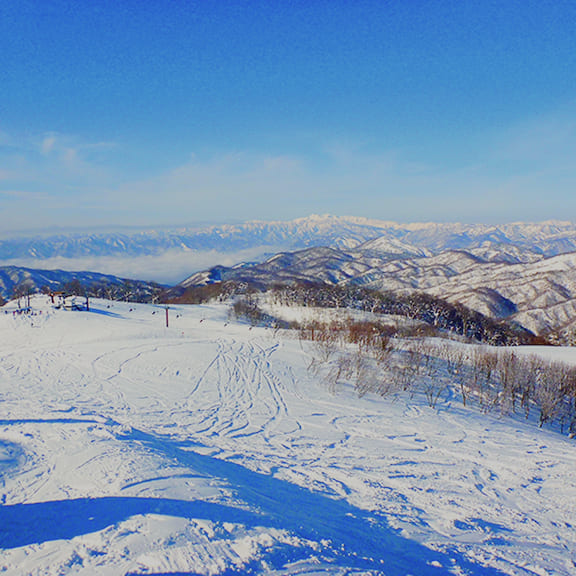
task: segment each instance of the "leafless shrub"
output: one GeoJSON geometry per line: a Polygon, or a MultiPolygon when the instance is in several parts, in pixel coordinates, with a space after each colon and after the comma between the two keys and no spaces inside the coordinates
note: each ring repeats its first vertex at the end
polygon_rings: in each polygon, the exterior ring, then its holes
{"type": "Polygon", "coordinates": [[[435,408],[441,396],[447,389],[447,385],[445,381],[441,380],[436,380],[431,378],[427,378],[423,380],[422,388],[423,392],[428,404],[431,408],[435,408]]]}
{"type": "Polygon", "coordinates": [[[523,369],[524,362],[521,362],[518,357],[514,352],[505,351],[498,354],[498,361],[496,367],[496,373],[500,384],[499,391],[499,401],[501,413],[505,415],[515,412],[516,406],[516,401],[521,391],[522,380],[519,377],[523,369]]]}
{"type": "Polygon", "coordinates": [[[368,351],[370,355],[375,361],[380,369],[389,369],[391,364],[392,355],[394,350],[394,340],[387,335],[381,334],[372,344],[368,351]]]}
{"type": "Polygon", "coordinates": [[[419,387],[423,393],[430,407],[435,408],[441,396],[447,389],[449,380],[446,376],[444,368],[445,364],[442,358],[437,344],[424,341],[420,341],[416,346],[416,355],[413,357],[417,363],[417,372],[419,387]]]}
{"type": "Polygon", "coordinates": [[[498,354],[491,350],[479,355],[476,359],[478,363],[474,368],[479,371],[476,381],[477,387],[474,391],[478,399],[481,409],[486,413],[491,411],[498,403],[498,396],[496,380],[494,375],[498,364],[498,354]]]}
{"type": "Polygon", "coordinates": [[[419,341],[413,340],[409,341],[404,341],[402,346],[398,346],[399,353],[392,371],[393,383],[394,387],[400,390],[414,394],[414,387],[418,380],[418,376],[421,368],[422,352],[419,341]]]}
{"type": "Polygon", "coordinates": [[[552,362],[541,372],[538,384],[535,389],[535,399],[540,411],[539,424],[541,428],[544,424],[553,420],[560,415],[562,406],[565,400],[566,394],[569,388],[569,380],[571,376],[571,368],[565,364],[558,362],[552,362]]]}
{"type": "Polygon", "coordinates": [[[315,332],[314,344],[320,363],[327,363],[335,354],[338,348],[338,332],[330,327],[329,325],[322,325],[320,329],[315,332]]]}
{"type": "Polygon", "coordinates": [[[536,356],[523,357],[520,364],[520,368],[517,372],[516,379],[517,377],[520,399],[520,404],[525,414],[525,418],[529,419],[531,408],[535,401],[535,391],[542,373],[545,372],[547,365],[543,358],[536,356]]]}
{"type": "Polygon", "coordinates": [[[354,372],[354,365],[351,354],[344,352],[339,353],[335,360],[331,364],[325,379],[331,392],[334,393],[338,384],[343,381],[348,381],[352,379],[354,372]]]}
{"type": "Polygon", "coordinates": [[[374,390],[375,386],[375,374],[370,368],[370,364],[366,356],[363,355],[359,349],[354,355],[352,365],[354,385],[355,389],[360,397],[364,396],[365,394],[374,390]]]}

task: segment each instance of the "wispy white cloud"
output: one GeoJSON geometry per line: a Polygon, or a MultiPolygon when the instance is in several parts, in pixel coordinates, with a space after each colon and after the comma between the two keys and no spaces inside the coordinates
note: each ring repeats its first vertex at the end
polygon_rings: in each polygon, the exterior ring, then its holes
{"type": "Polygon", "coordinates": [[[113,150],[113,143],[97,142],[86,142],[77,137],[51,132],[34,136],[4,134],[5,145],[0,148],[0,229],[5,230],[29,229],[53,225],[79,224],[89,222],[93,200],[101,190],[114,187],[117,182],[113,171],[107,163],[113,150]]]}
{"type": "Polygon", "coordinates": [[[193,273],[217,265],[231,266],[244,261],[252,261],[260,259],[265,255],[265,248],[256,248],[224,253],[213,251],[195,251],[169,250],[157,255],[134,257],[91,257],[71,258],[57,257],[40,260],[33,258],[23,258],[4,260],[0,260],[0,265],[5,266],[9,265],[56,270],[79,271],[87,270],[127,278],[135,278],[169,284],[177,284],[193,273]]]}
{"type": "Polygon", "coordinates": [[[496,136],[493,153],[504,159],[513,160],[544,162],[556,161],[568,155],[573,156],[574,145],[576,141],[576,119],[571,116],[560,115],[543,117],[509,127],[498,132],[496,136]]]}
{"type": "Polygon", "coordinates": [[[114,144],[106,142],[84,142],[75,137],[54,133],[48,133],[43,136],[38,143],[41,154],[45,159],[41,165],[43,170],[48,172],[53,178],[58,177],[62,178],[76,175],[87,178],[93,178],[103,171],[102,166],[98,166],[92,161],[91,156],[94,151],[110,150],[114,149],[114,144]]]}
{"type": "Polygon", "coordinates": [[[74,136],[51,132],[36,136],[6,136],[10,143],[4,150],[0,150],[0,179],[9,179],[15,182],[35,183],[42,186],[46,193],[56,195],[65,194],[70,187],[77,189],[92,188],[105,180],[105,176],[110,176],[111,170],[106,166],[106,162],[95,162],[93,156],[96,150],[100,156],[103,151],[110,151],[114,149],[114,144],[110,142],[85,142],[74,136]]]}
{"type": "Polygon", "coordinates": [[[44,156],[48,156],[54,149],[56,144],[56,136],[52,134],[43,137],[40,143],[40,148],[41,152],[44,156]]]}

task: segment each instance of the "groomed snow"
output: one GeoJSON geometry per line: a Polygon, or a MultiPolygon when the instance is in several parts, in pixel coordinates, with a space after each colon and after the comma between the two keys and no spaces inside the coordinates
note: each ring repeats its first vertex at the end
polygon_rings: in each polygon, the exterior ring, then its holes
{"type": "Polygon", "coordinates": [[[0,571],[10,574],[268,574],[503,575],[572,575],[576,573],[576,461],[574,441],[526,423],[481,414],[454,401],[431,410],[419,397],[390,400],[368,395],[359,399],[352,389],[342,386],[333,394],[306,369],[310,359],[305,344],[280,332],[229,322],[226,305],[171,307],[168,329],[163,307],[94,301],[89,312],[55,310],[39,296],[32,303],[35,315],[0,314],[0,571]]]}

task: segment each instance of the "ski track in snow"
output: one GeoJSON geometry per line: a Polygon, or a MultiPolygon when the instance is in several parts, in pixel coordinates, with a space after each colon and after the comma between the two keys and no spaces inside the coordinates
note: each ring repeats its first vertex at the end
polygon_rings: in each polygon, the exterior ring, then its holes
{"type": "Polygon", "coordinates": [[[269,331],[228,322],[224,305],[172,308],[171,328],[165,328],[155,307],[94,301],[92,313],[55,311],[37,298],[42,316],[0,316],[0,570],[10,574],[256,574],[511,575],[576,575],[576,460],[573,441],[523,422],[480,415],[449,400],[433,411],[420,399],[359,397],[343,385],[333,394],[306,370],[309,360],[299,341],[269,331]]]}

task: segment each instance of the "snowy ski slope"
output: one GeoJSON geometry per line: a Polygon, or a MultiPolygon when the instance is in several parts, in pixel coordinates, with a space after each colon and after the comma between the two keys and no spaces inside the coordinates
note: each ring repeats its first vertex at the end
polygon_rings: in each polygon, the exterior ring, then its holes
{"type": "Polygon", "coordinates": [[[53,310],[43,297],[33,299],[34,315],[0,314],[0,571],[9,574],[263,574],[504,575],[576,575],[576,454],[574,441],[524,422],[482,415],[453,401],[432,410],[418,397],[393,401],[369,395],[359,399],[351,388],[340,387],[333,395],[308,370],[307,345],[281,333],[228,321],[226,305],[172,307],[167,329],[162,307],[93,301],[91,313],[53,310]]]}

